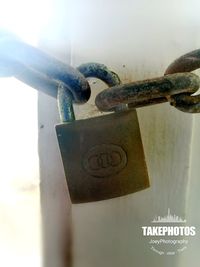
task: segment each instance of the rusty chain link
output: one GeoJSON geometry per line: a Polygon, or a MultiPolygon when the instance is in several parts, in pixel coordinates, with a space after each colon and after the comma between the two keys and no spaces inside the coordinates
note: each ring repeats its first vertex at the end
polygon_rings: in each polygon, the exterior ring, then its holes
{"type": "Polygon", "coordinates": [[[192,73],[179,73],[175,74],[172,74],[157,78],[141,81],[115,86],[111,88],[104,90],[97,95],[95,102],[98,108],[103,111],[109,111],[114,109],[120,103],[128,104],[132,108],[136,108],[140,107],[164,102],[169,101],[170,97],[182,93],[195,93],[199,88],[200,84],[200,80],[198,76],[192,73]]]}
{"type": "Polygon", "coordinates": [[[122,86],[113,87],[112,90],[105,90],[98,94],[95,101],[98,108],[103,111],[109,111],[111,110],[120,103],[124,103],[128,104],[129,108],[136,108],[154,104],[157,104],[169,101],[171,105],[184,112],[193,113],[200,113],[200,95],[191,95],[198,90],[200,85],[199,82],[200,81],[197,75],[190,76],[188,72],[195,70],[200,68],[200,49],[198,49],[182,56],[174,61],[167,69],[164,77],[157,78],[153,79],[126,84],[122,86]],[[177,76],[172,76],[170,75],[177,73],[177,76]],[[168,81],[168,88],[165,86],[168,81]]]}
{"type": "MultiPolygon", "coordinates": [[[[199,49],[188,53],[180,57],[170,64],[166,71],[165,70],[165,75],[172,74],[172,73],[189,72],[197,69],[200,68],[200,49],[199,49]]],[[[177,95],[170,97],[170,101],[171,105],[175,106],[175,107],[184,112],[195,113],[199,113],[200,111],[200,95],[195,95],[193,96],[192,97],[190,93],[186,93],[177,95]]]]}

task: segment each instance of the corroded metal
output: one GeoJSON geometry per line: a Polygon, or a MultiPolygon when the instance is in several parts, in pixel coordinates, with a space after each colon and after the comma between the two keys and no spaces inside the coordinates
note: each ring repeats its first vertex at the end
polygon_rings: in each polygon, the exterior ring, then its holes
{"type": "MultiPolygon", "coordinates": [[[[114,72],[110,70],[103,64],[96,63],[94,62],[90,62],[92,63],[87,63],[80,65],[77,69],[87,78],[95,78],[99,79],[104,82],[110,87],[115,86],[121,84],[121,81],[118,75],[114,72]]],[[[128,108],[126,105],[122,104],[121,104],[112,110],[117,111],[127,110],[128,108]]]]}
{"type": "Polygon", "coordinates": [[[77,69],[86,77],[94,77],[99,79],[105,82],[109,87],[114,86],[121,83],[119,76],[114,72],[109,70],[104,64],[102,64],[91,62],[92,63],[88,63],[80,65],[77,69]]]}
{"type": "MultiPolygon", "coordinates": [[[[25,77],[26,71],[24,72],[21,71],[21,66],[28,69],[28,73],[32,70],[43,75],[52,80],[56,80],[62,82],[67,86],[68,86],[75,102],[80,103],[84,103],[89,99],[90,95],[90,87],[87,81],[83,75],[79,71],[72,67],[64,63],[40,50],[30,45],[25,43],[13,35],[7,34],[6,35],[4,30],[3,32],[0,32],[0,70],[2,70],[1,76],[5,75],[6,76],[12,75],[15,76],[21,80],[26,80],[27,82],[27,77],[25,77]]],[[[55,97],[55,91],[51,92],[49,88],[49,94],[55,97]]],[[[31,78],[28,82],[28,84],[32,85],[31,78]]]]}
{"type": "Polygon", "coordinates": [[[168,100],[166,97],[159,97],[161,98],[157,98],[142,100],[144,101],[139,100],[134,101],[134,103],[129,103],[128,106],[130,108],[138,108],[142,107],[147,106],[158,104],[164,103],[169,101],[168,100]]]}
{"type": "Polygon", "coordinates": [[[200,68],[200,49],[197,49],[182,56],[177,59],[171,63],[168,67],[165,72],[165,75],[175,73],[185,72],[189,72],[197,69],[200,68]]]}
{"type": "Polygon", "coordinates": [[[74,113],[72,96],[70,92],[71,91],[67,89],[69,88],[64,87],[63,84],[59,84],[58,89],[57,102],[58,100],[58,106],[61,122],[65,123],[67,122],[71,122],[75,120],[75,115],[74,113]]]}
{"type": "Polygon", "coordinates": [[[160,103],[168,100],[168,98],[172,95],[188,92],[193,93],[197,91],[200,85],[200,80],[198,76],[192,73],[181,73],[175,74],[167,75],[163,77],[153,79],[141,81],[125,84],[112,87],[113,88],[106,89],[97,95],[95,102],[98,108],[103,111],[109,111],[111,110],[120,104],[128,104],[135,108],[151,104],[160,103]]]}
{"type": "Polygon", "coordinates": [[[149,186],[149,182],[140,133],[136,110],[130,110],[128,111],[118,112],[103,116],[57,125],[56,130],[64,167],[70,195],[73,203],[81,203],[102,200],[121,196],[145,189],[149,186]]]}
{"type": "MultiPolygon", "coordinates": [[[[170,64],[166,71],[165,70],[165,75],[175,73],[192,71],[197,69],[200,68],[200,49],[198,49],[184,55],[180,57],[170,64]]],[[[170,101],[171,105],[184,112],[193,113],[200,113],[200,95],[197,95],[191,96],[191,94],[177,94],[179,95],[172,96],[170,97],[170,101]]]]}
{"type": "Polygon", "coordinates": [[[190,96],[192,95],[186,93],[184,94],[180,94],[173,96],[170,97],[170,104],[175,107],[181,111],[189,113],[200,113],[200,95],[190,96]]]}

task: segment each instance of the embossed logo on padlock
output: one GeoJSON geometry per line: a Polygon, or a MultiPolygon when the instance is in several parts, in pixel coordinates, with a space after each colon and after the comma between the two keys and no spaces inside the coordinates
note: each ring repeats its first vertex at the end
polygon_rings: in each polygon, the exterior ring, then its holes
{"type": "Polygon", "coordinates": [[[102,200],[117,197],[132,193],[149,187],[149,182],[145,159],[143,149],[138,122],[137,115],[135,110],[118,112],[103,116],[75,121],[69,123],[57,125],[56,129],[61,153],[67,181],[70,195],[73,203],[81,203],[102,200]]]}
{"type": "Polygon", "coordinates": [[[91,175],[95,177],[107,177],[114,174],[118,173],[126,166],[127,162],[127,158],[126,153],[123,149],[123,148],[117,145],[113,144],[102,144],[92,147],[83,157],[83,166],[86,171],[87,172],[91,175]]]}

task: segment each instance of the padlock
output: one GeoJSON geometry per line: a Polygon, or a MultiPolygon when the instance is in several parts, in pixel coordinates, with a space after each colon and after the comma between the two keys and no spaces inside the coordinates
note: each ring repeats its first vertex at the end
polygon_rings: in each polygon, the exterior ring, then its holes
{"type": "Polygon", "coordinates": [[[90,202],[108,199],[121,196],[139,191],[149,187],[149,181],[143,148],[138,121],[137,115],[135,110],[118,111],[110,114],[81,120],[74,120],[73,106],[70,94],[65,88],[60,87],[58,90],[58,100],[62,119],[65,123],[56,126],[56,131],[65,172],[70,195],[72,203],[79,203],[90,202]]]}

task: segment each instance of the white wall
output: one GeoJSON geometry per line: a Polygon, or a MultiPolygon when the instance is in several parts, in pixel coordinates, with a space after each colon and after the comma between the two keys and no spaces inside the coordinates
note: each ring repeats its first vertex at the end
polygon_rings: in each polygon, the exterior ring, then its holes
{"type": "MultiPolygon", "coordinates": [[[[182,113],[166,104],[138,109],[138,114],[151,183],[151,188],[135,194],[107,201],[73,206],[73,253],[74,267],[112,266],[116,267],[149,266],[189,266],[178,256],[170,257],[166,256],[160,257],[152,252],[142,238],[140,227],[149,223],[156,214],[165,215],[168,207],[173,212],[183,217],[192,213],[186,209],[187,203],[188,183],[192,175],[190,170],[194,164],[190,161],[193,151],[191,145],[193,126],[193,116],[182,113]]],[[[91,61],[103,63],[119,74],[123,82],[131,81],[163,75],[165,69],[172,60],[179,56],[200,46],[199,29],[198,1],[183,1],[178,0],[162,1],[129,0],[121,1],[81,1],[75,0],[72,5],[71,14],[72,62],[74,66],[91,61]]],[[[91,100],[87,106],[77,108],[80,117],[84,117],[96,109],[91,100]]],[[[188,257],[198,257],[198,252],[194,250],[188,257]]],[[[101,82],[98,89],[103,89],[101,82]]],[[[194,267],[198,266],[197,262],[193,263],[194,267]]]]}
{"type": "Polygon", "coordinates": [[[40,227],[40,204],[39,181],[39,175],[37,145],[37,94],[35,90],[20,82],[13,78],[0,78],[1,93],[0,106],[0,174],[0,250],[1,266],[5,266],[10,267],[14,265],[24,267],[28,264],[31,267],[41,267],[41,245],[40,238],[41,234],[40,227]]]}
{"type": "MultiPolygon", "coordinates": [[[[63,267],[70,266],[71,258],[71,206],[66,181],[62,164],[55,131],[55,125],[60,123],[56,99],[40,93],[39,95],[38,108],[39,146],[40,168],[40,179],[41,183],[40,187],[42,220],[43,240],[43,267],[63,267]]],[[[43,50],[66,63],[69,63],[70,59],[70,48],[68,14],[68,1],[64,0],[55,1],[54,0],[50,1],[53,12],[51,18],[48,22],[47,26],[41,33],[39,47],[43,50]]]]}

